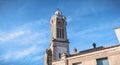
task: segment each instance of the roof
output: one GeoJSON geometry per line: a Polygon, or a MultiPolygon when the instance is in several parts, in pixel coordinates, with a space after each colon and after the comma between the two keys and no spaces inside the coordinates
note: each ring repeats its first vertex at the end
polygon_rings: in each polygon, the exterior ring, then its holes
{"type": "Polygon", "coordinates": [[[116,27],[115,29],[119,29],[120,27],[116,27]]]}
{"type": "Polygon", "coordinates": [[[90,53],[103,50],[112,48],[120,46],[120,44],[118,45],[117,45],[106,47],[101,46],[101,47],[94,48],[86,50],[80,51],[80,52],[76,54],[72,54],[68,57],[71,57],[84,54],[90,53]]]}

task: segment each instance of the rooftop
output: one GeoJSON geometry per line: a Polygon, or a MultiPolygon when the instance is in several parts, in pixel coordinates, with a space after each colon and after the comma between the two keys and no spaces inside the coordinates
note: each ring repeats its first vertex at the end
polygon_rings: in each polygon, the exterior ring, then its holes
{"type": "Polygon", "coordinates": [[[115,29],[119,29],[120,27],[116,27],[115,29]]]}
{"type": "Polygon", "coordinates": [[[76,54],[72,54],[68,57],[71,57],[79,55],[85,54],[93,52],[99,51],[112,48],[120,46],[120,44],[118,45],[117,45],[106,47],[101,46],[101,47],[94,48],[81,51],[78,51],[80,52],[76,54]]]}

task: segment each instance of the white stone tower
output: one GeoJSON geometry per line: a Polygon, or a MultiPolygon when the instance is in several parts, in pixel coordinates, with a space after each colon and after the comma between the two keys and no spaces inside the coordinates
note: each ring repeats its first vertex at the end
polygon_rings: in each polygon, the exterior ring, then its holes
{"type": "Polygon", "coordinates": [[[66,25],[67,25],[66,18],[66,17],[62,15],[62,13],[58,8],[55,13],[52,17],[50,22],[51,30],[51,37],[50,46],[48,50],[46,52],[45,56],[45,60],[48,60],[46,61],[45,61],[45,65],[52,65],[52,62],[55,61],[61,60],[61,58],[62,54],[66,54],[64,55],[69,56],[69,42],[67,38],[66,25]]]}

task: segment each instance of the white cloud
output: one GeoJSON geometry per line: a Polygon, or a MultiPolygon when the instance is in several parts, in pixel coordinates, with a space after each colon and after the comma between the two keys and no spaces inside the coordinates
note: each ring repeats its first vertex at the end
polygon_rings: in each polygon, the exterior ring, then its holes
{"type": "Polygon", "coordinates": [[[30,27],[33,26],[34,27],[35,26],[39,26],[44,25],[49,23],[49,20],[43,18],[36,20],[29,22],[31,23],[26,23],[19,27],[23,29],[24,27],[25,29],[30,27]]]}
{"type": "Polygon", "coordinates": [[[32,47],[18,52],[13,53],[15,54],[15,57],[16,59],[21,58],[28,56],[28,55],[34,53],[35,51],[36,53],[38,49],[36,47],[32,47]]]}
{"type": "Polygon", "coordinates": [[[21,44],[22,45],[37,44],[35,45],[40,44],[47,43],[48,41],[47,36],[48,32],[44,31],[40,32],[34,32],[30,31],[30,32],[22,36],[15,39],[16,40],[11,40],[12,42],[21,44]]]}
{"type": "MultiPolygon", "coordinates": [[[[18,60],[24,58],[28,56],[33,55],[39,52],[42,52],[44,50],[39,48],[40,47],[34,46],[20,51],[7,52],[6,54],[0,56],[0,60],[2,60],[6,62],[10,61],[11,60],[18,60]]],[[[40,57],[37,58],[37,57],[31,59],[38,60],[42,58],[42,56],[40,57]]]]}
{"type": "Polygon", "coordinates": [[[40,20],[36,20],[32,22],[28,23],[26,23],[11,30],[11,32],[4,32],[0,33],[0,42],[4,42],[8,41],[12,42],[11,41],[16,43],[20,43],[22,44],[25,43],[23,44],[28,43],[30,42],[30,44],[33,40],[35,43],[35,39],[39,41],[40,40],[43,42],[47,41],[45,39],[46,34],[48,34],[47,30],[43,29],[44,27],[42,26],[48,23],[48,20],[46,19],[38,19],[40,20]],[[42,40],[40,39],[44,39],[44,41],[42,40]]]}
{"type": "Polygon", "coordinates": [[[37,56],[33,58],[33,61],[41,61],[39,60],[43,59],[44,56],[42,55],[38,56],[37,56]]]}
{"type": "Polygon", "coordinates": [[[2,42],[10,40],[22,35],[26,33],[26,31],[17,31],[13,32],[10,33],[8,32],[9,33],[4,33],[4,34],[0,36],[0,42],[2,42]]]}
{"type": "Polygon", "coordinates": [[[106,37],[108,34],[109,36],[109,32],[107,35],[107,32],[105,34],[105,32],[105,31],[109,29],[113,29],[113,30],[110,31],[114,31],[114,28],[115,27],[119,24],[118,20],[120,20],[118,19],[116,20],[115,20],[110,23],[104,23],[104,26],[103,24],[99,24],[95,26],[90,26],[86,28],[88,29],[79,30],[81,31],[76,32],[76,34],[71,33],[70,35],[72,39],[74,35],[75,37],[80,36],[82,36],[79,38],[87,38],[85,37],[90,38],[101,38],[105,36],[105,35],[103,35],[106,34],[106,37]],[[103,34],[102,32],[103,30],[104,34],[103,34]],[[97,33],[100,32],[101,31],[101,33],[97,33]]]}
{"type": "MultiPolygon", "coordinates": [[[[34,61],[38,61],[42,59],[43,57],[43,55],[38,56],[39,52],[43,52],[44,47],[44,43],[46,43],[50,40],[48,40],[48,35],[49,31],[48,33],[47,29],[43,29],[46,23],[47,24],[49,23],[47,19],[41,19],[30,23],[25,23],[25,24],[12,29],[12,30],[7,32],[3,31],[2,32],[4,33],[0,33],[0,42],[1,42],[5,43],[2,45],[6,45],[5,47],[7,46],[8,48],[8,50],[7,50],[3,52],[2,51],[3,55],[1,53],[0,56],[0,61],[8,62],[9,61],[14,60],[12,61],[18,60],[18,61],[22,59],[27,59],[34,62],[34,61]],[[10,45],[9,47],[8,45],[9,43],[10,45]],[[13,48],[12,50],[11,52],[11,48],[13,48]],[[9,48],[10,47],[10,50],[9,48]]],[[[4,48],[3,49],[4,51],[4,48]]]]}
{"type": "Polygon", "coordinates": [[[68,16],[67,18],[67,22],[70,22],[72,20],[71,16],[68,16]]]}
{"type": "Polygon", "coordinates": [[[46,19],[40,19],[40,21],[39,19],[37,23],[42,24],[46,24],[50,22],[46,19]]]}
{"type": "Polygon", "coordinates": [[[12,57],[12,55],[10,54],[6,54],[1,56],[1,60],[4,60],[5,62],[10,60],[12,57]]]}

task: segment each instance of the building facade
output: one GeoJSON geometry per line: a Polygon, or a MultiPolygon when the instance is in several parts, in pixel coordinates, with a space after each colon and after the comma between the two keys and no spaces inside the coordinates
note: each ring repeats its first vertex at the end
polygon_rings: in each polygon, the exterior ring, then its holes
{"type": "MultiPolygon", "coordinates": [[[[74,54],[70,54],[69,51],[69,41],[67,37],[66,24],[67,26],[66,17],[62,15],[62,13],[58,8],[57,11],[55,13],[52,17],[50,22],[51,30],[51,37],[50,44],[49,48],[45,51],[44,61],[44,65],[120,65],[120,45],[118,45],[107,47],[96,47],[95,43],[93,44],[94,48],[78,52],[77,53],[77,49],[74,49],[74,54]]],[[[115,29],[115,30],[117,34],[118,40],[120,37],[119,38],[120,28],[119,28],[115,29]]]]}

